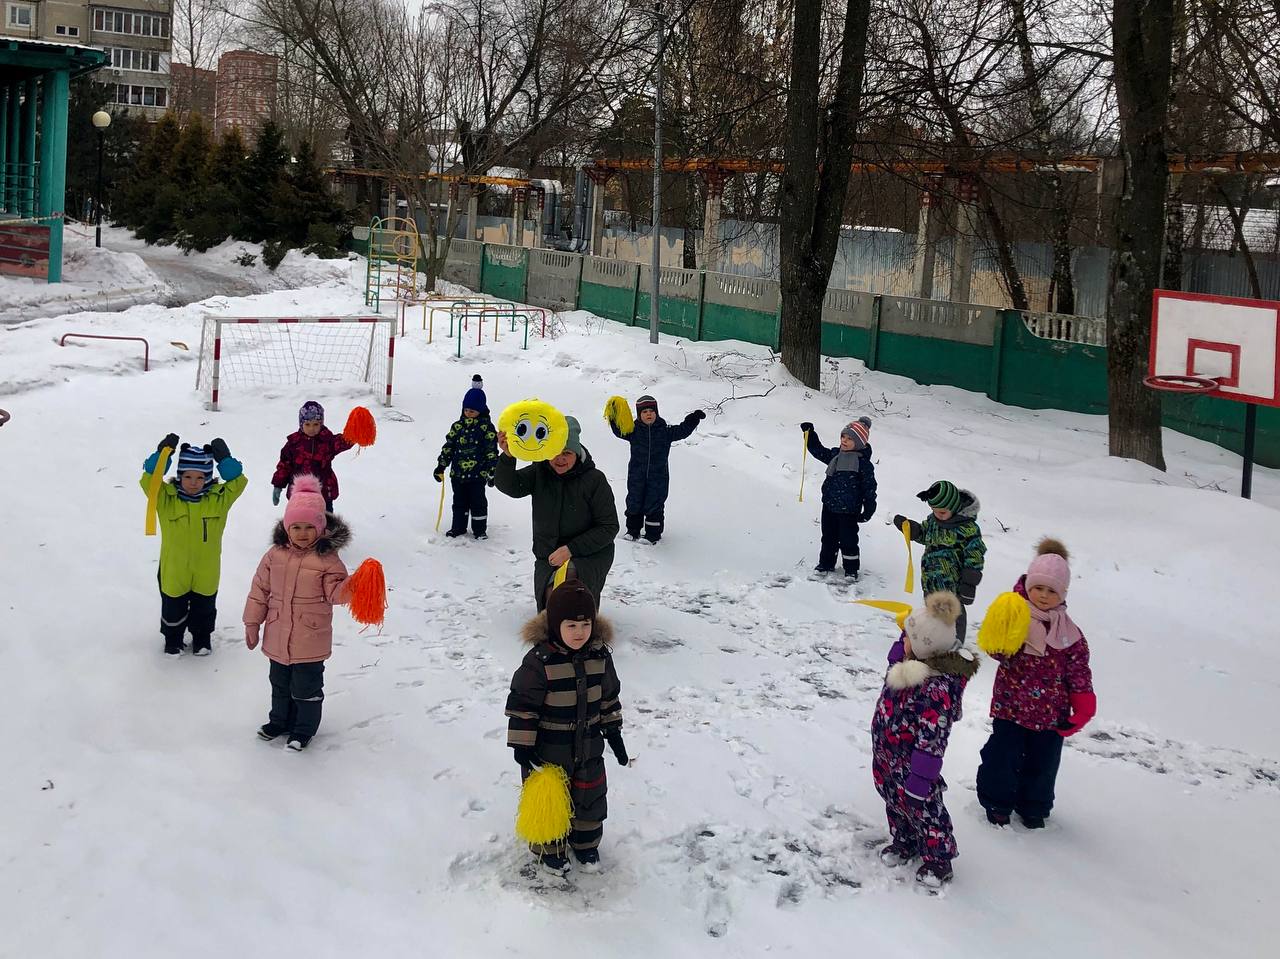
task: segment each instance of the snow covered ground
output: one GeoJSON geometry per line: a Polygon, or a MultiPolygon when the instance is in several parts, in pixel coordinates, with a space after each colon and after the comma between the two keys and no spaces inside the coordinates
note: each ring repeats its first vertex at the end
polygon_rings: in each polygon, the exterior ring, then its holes
{"type": "Polygon", "coordinates": [[[395,409],[371,406],[381,429],[376,447],[339,458],[340,512],[356,534],[347,565],[373,555],[387,568],[390,608],[383,630],[362,632],[340,611],[320,737],[300,756],[253,738],[269,704],[265,658],[244,649],[238,615],[275,517],[268,477],[302,400],[321,399],[335,429],[368,394],[357,386],[275,386],[224,393],[224,412],[208,413],[192,389],[202,310],[248,315],[358,312],[361,297],[339,274],[320,285],[189,307],[76,315],[76,326],[153,336],[153,370],[145,375],[131,344],[55,345],[68,320],[37,320],[0,333],[0,402],[14,417],[0,432],[3,510],[0,723],[7,732],[0,804],[0,956],[261,956],[560,955],[570,942],[607,956],[920,955],[974,956],[1262,956],[1275,950],[1274,873],[1280,836],[1279,652],[1267,598],[1280,557],[1280,475],[1260,469],[1253,503],[1237,499],[1239,457],[1167,431],[1168,474],[1107,457],[1103,418],[1001,407],[980,396],[866,371],[855,361],[832,362],[821,395],[794,386],[760,347],[647,341],[645,334],[575,312],[557,339],[453,345],[413,331],[396,346],[395,409]],[[572,892],[535,892],[515,874],[525,856],[512,834],[518,774],[505,743],[504,694],[522,652],[516,631],[530,612],[529,503],[491,495],[489,541],[449,540],[434,532],[438,488],[429,474],[473,372],[483,374],[492,408],[535,394],[582,419],[584,441],[623,499],[626,453],[599,416],[608,395],[654,393],[670,420],[700,406],[711,415],[673,454],[667,536],[658,548],[621,540],[602,608],[614,622],[631,770],[613,764],[602,876],[577,878],[572,892]],[[977,491],[989,554],[979,605],[1015,581],[1040,534],[1060,535],[1075,552],[1071,610],[1091,641],[1100,717],[1065,749],[1056,812],[1043,833],[988,827],[972,792],[994,670],[988,661],[972,684],[944,766],[961,852],[955,882],[938,898],[926,897],[875,858],[888,833],[869,769],[869,724],[894,626],[851,598],[903,599],[904,548],[886,518],[922,510],[913,494],[941,476],[977,491]],[[155,579],[158,542],[144,537],[140,463],[169,429],[192,441],[224,436],[251,480],[228,525],[214,656],[162,656],[155,579]],[[798,503],[801,419],[834,443],[839,425],[861,412],[872,416],[881,511],[863,530],[864,581],[856,588],[813,582],[821,472],[810,459],[804,504],[798,503]]]}

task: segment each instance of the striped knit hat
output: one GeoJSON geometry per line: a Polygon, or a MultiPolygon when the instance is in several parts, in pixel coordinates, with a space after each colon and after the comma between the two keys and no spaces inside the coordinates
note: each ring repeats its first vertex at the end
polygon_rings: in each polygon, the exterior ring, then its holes
{"type": "Polygon", "coordinates": [[[869,437],[869,421],[865,425],[862,419],[851,423],[841,431],[841,437],[848,437],[854,441],[854,446],[855,450],[860,451],[865,449],[867,445],[869,437]]]}
{"type": "Polygon", "coordinates": [[[658,414],[658,404],[655,398],[649,395],[643,395],[636,402],[636,410],[637,416],[645,410],[651,410],[658,414]]]}
{"type": "Polygon", "coordinates": [[[953,512],[959,507],[961,498],[959,489],[949,481],[942,480],[936,482],[926,490],[917,494],[918,498],[926,502],[931,508],[948,510],[953,512]]]}
{"type": "Polygon", "coordinates": [[[204,474],[206,486],[212,481],[214,468],[214,461],[212,456],[202,448],[184,442],[181,446],[177,462],[177,473],[180,477],[183,472],[194,471],[204,474]]]}
{"type": "Polygon", "coordinates": [[[309,421],[324,422],[324,410],[321,404],[315,401],[306,401],[299,410],[299,426],[309,421]]]}

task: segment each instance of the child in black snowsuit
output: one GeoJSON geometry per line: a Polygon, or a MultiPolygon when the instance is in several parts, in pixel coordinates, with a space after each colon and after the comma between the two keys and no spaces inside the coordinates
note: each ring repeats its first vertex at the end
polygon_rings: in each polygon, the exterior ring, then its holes
{"type": "Polygon", "coordinates": [[[498,460],[495,426],[491,421],[484,390],[474,386],[465,394],[461,418],[453,424],[446,437],[433,477],[442,483],[445,470],[451,467],[452,501],[452,524],[445,536],[452,538],[464,535],[469,513],[473,535],[478,539],[487,539],[487,508],[486,485],[492,485],[498,460]]]}
{"type": "Polygon", "coordinates": [[[664,507],[669,491],[669,458],[671,443],[688,438],[706,414],[700,410],[691,411],[678,426],[670,426],[659,416],[657,400],[647,394],[636,401],[636,420],[630,432],[624,433],[617,423],[610,419],[610,426],[616,436],[630,444],[631,452],[628,470],[628,491],[625,506],[626,532],[632,540],[638,539],[643,528],[645,539],[656,544],[662,536],[665,522],[664,507]]]}
{"type": "Polygon", "coordinates": [[[525,777],[534,766],[550,763],[562,767],[569,777],[573,813],[567,841],[532,848],[547,871],[562,877],[568,870],[568,848],[586,872],[599,870],[599,846],[607,813],[607,782],[603,756],[606,739],[620,765],[630,764],[621,731],[620,686],[608,644],[613,635],[609,622],[597,615],[594,597],[580,580],[570,579],[552,591],[545,610],[526,623],[522,631],[525,642],[533,645],[513,677],[504,715],[508,717],[508,743],[525,777]]]}
{"type": "Polygon", "coordinates": [[[828,466],[822,488],[821,543],[817,572],[829,572],[835,569],[836,554],[839,549],[845,575],[856,579],[860,570],[859,535],[858,523],[869,521],[875,513],[877,486],[868,444],[870,420],[864,417],[851,423],[841,431],[840,447],[824,448],[810,422],[799,424],[807,436],[808,452],[828,466]]]}

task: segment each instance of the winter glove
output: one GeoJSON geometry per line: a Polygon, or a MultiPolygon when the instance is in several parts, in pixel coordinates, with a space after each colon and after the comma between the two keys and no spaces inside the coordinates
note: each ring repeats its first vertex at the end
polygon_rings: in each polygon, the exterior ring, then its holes
{"type": "Polygon", "coordinates": [[[205,445],[204,450],[212,456],[216,463],[220,463],[225,459],[230,457],[229,449],[225,441],[221,438],[216,438],[209,443],[205,445]]]}
{"type": "Polygon", "coordinates": [[[814,423],[805,421],[807,422],[800,423],[800,429],[804,432],[808,433],[813,431],[814,427],[814,423]]]}
{"type": "Polygon", "coordinates": [[[241,476],[243,472],[243,468],[241,463],[233,457],[227,456],[217,462],[216,466],[221,477],[224,482],[229,482],[241,476]]]}
{"type": "Polygon", "coordinates": [[[689,416],[696,421],[701,421],[705,419],[706,415],[702,409],[691,411],[689,416]]]}
{"type": "Polygon", "coordinates": [[[941,771],[943,763],[942,758],[925,752],[919,749],[914,749],[912,755],[909,775],[904,785],[904,789],[907,800],[917,806],[923,805],[928,798],[941,771]]]}
{"type": "Polygon", "coordinates": [[[871,503],[869,504],[865,504],[859,518],[859,523],[865,523],[870,521],[874,516],[876,509],[876,503],[871,503]]]}
{"type": "Polygon", "coordinates": [[[433,477],[438,484],[443,482],[444,473],[443,469],[438,469],[433,472],[433,477]]]}
{"type": "Polygon", "coordinates": [[[245,623],[245,641],[248,649],[253,650],[259,645],[260,624],[251,624],[245,623]]]}
{"type": "Polygon", "coordinates": [[[629,758],[625,746],[622,735],[620,731],[615,731],[608,734],[607,739],[609,745],[618,763],[622,766],[627,766],[629,763],[629,758]]]}
{"type": "Polygon", "coordinates": [[[178,450],[179,440],[178,434],[170,433],[165,436],[156,447],[158,453],[167,447],[174,451],[178,450]]]}
{"type": "Polygon", "coordinates": [[[283,492],[283,488],[279,487],[273,487],[272,498],[273,505],[278,506],[281,494],[283,492]]]}
{"type": "Polygon", "coordinates": [[[1096,695],[1092,692],[1079,692],[1069,694],[1070,712],[1069,718],[1059,725],[1057,730],[1064,738],[1073,735],[1081,730],[1094,716],[1096,712],[1096,695]]]}
{"type": "Polygon", "coordinates": [[[894,665],[905,660],[905,645],[903,636],[900,636],[889,650],[887,660],[890,665],[894,665]]]}
{"type": "Polygon", "coordinates": [[[960,573],[957,595],[963,605],[970,605],[974,602],[976,595],[976,589],[982,578],[982,571],[970,568],[963,568],[960,573]]]}
{"type": "Polygon", "coordinates": [[[541,764],[537,757],[535,746],[513,746],[512,748],[516,762],[523,768],[538,768],[541,764]]]}
{"type": "Polygon", "coordinates": [[[900,531],[904,523],[908,523],[911,539],[916,542],[922,542],[922,527],[918,522],[911,520],[900,514],[896,514],[893,520],[894,527],[900,531]]]}

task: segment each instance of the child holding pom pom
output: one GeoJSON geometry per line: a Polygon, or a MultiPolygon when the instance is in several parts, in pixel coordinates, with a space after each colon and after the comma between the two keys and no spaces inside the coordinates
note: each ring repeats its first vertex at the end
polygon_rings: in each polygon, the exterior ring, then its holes
{"type": "Polygon", "coordinates": [[[324,424],[325,411],[319,402],[312,400],[303,404],[299,411],[299,430],[288,436],[272,479],[273,504],[278,505],[281,493],[287,491],[287,496],[292,496],[295,476],[312,475],[319,480],[326,510],[331,512],[339,493],[339,485],[331,464],[336,456],[356,446],[371,445],[376,431],[369,412],[360,406],[354,409],[343,432],[334,434],[324,424]],[[348,434],[357,423],[368,436],[348,434]]]}
{"type": "Polygon", "coordinates": [[[1054,805],[1054,790],[1064,739],[1083,729],[1096,712],[1088,643],[1068,613],[1065,600],[1070,580],[1069,553],[1059,541],[1045,537],[1038,545],[1037,555],[1011,592],[998,597],[985,617],[977,639],[980,647],[999,662],[990,705],[994,729],[982,752],[977,777],[978,798],[992,824],[1006,826],[1015,811],[1028,829],[1042,828],[1054,805]]]}
{"type": "Polygon", "coordinates": [[[567,873],[569,848],[585,873],[599,871],[599,846],[607,811],[607,783],[603,755],[606,740],[620,765],[630,765],[621,730],[620,686],[608,644],[613,635],[610,623],[597,615],[594,597],[580,580],[571,579],[552,590],[545,610],[524,625],[523,637],[532,647],[513,677],[505,714],[509,718],[508,741],[524,777],[545,763],[559,766],[567,773],[573,813],[566,839],[531,846],[545,871],[560,877],[567,873]]]}
{"type": "MultiPolygon", "coordinates": [[[[381,569],[375,561],[366,560],[352,577],[337,552],[349,544],[350,530],[339,517],[326,512],[320,482],[313,476],[299,476],[294,483],[294,491],[281,521],[276,522],[271,545],[257,567],[244,609],[246,646],[252,651],[260,641],[270,662],[271,706],[268,721],[257,733],[265,742],[286,735],[288,748],[297,751],[305,749],[320,727],[325,662],[332,654],[332,617],[334,604],[349,604],[357,593],[364,594],[360,580],[368,569],[380,585],[381,569]]],[[[380,622],[384,602],[378,602],[375,621],[380,622]]]]}

